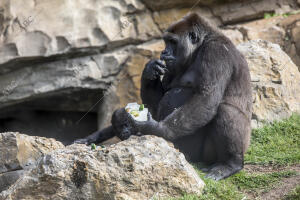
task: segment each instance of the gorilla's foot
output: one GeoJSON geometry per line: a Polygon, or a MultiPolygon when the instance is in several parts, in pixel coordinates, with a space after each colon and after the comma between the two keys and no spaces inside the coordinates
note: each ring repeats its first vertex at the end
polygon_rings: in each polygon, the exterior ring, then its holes
{"type": "Polygon", "coordinates": [[[202,166],[197,168],[201,170],[201,171],[206,173],[210,171],[215,165],[210,165],[212,166],[202,166]]]}
{"type": "Polygon", "coordinates": [[[243,167],[241,166],[236,166],[238,165],[232,166],[231,166],[227,164],[221,163],[219,164],[214,164],[209,170],[208,174],[206,174],[205,178],[209,178],[217,181],[228,177],[240,171],[243,167]]]}

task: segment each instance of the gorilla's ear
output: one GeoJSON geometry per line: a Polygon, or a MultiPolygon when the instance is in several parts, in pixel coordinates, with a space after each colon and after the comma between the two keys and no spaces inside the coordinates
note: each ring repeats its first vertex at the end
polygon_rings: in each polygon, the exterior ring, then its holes
{"type": "Polygon", "coordinates": [[[118,116],[120,115],[121,111],[121,109],[118,109],[114,111],[111,119],[111,123],[112,125],[118,123],[118,116]]]}
{"type": "Polygon", "coordinates": [[[193,31],[192,31],[188,33],[189,38],[193,45],[194,44],[195,44],[199,42],[199,36],[193,31]]]}
{"type": "Polygon", "coordinates": [[[112,125],[115,124],[117,116],[116,118],[116,114],[117,110],[116,109],[113,113],[111,120],[111,123],[112,125]]]}

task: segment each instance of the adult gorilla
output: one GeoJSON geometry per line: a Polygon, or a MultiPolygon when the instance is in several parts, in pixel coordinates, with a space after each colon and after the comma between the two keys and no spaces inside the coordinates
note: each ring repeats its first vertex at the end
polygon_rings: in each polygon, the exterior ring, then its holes
{"type": "Polygon", "coordinates": [[[113,126],[95,133],[89,137],[88,144],[92,141],[100,141],[121,131],[113,127],[122,126],[127,130],[127,135],[139,133],[144,135],[153,134],[174,142],[175,146],[191,161],[201,161],[209,164],[207,177],[217,180],[225,178],[237,172],[243,168],[243,158],[250,141],[251,128],[250,127],[252,104],[249,68],[244,58],[229,39],[196,14],[189,15],[169,27],[163,37],[166,47],[162,53],[160,60],[152,60],[147,63],[142,75],[141,90],[141,96],[143,103],[147,105],[152,115],[148,115],[148,120],[144,122],[135,121],[124,109],[118,110],[114,113],[114,118],[122,119],[118,122],[113,120],[113,126]],[[128,132],[128,127],[133,128],[128,132]]]}

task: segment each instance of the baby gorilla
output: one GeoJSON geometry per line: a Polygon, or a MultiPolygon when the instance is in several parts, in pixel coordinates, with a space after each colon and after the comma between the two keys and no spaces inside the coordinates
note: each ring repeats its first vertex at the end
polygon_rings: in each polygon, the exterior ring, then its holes
{"type": "Polygon", "coordinates": [[[128,113],[124,112],[124,108],[120,108],[122,109],[117,109],[113,114],[111,122],[112,123],[113,133],[114,135],[112,136],[116,136],[118,137],[122,140],[126,140],[127,139],[132,135],[138,135],[138,133],[137,129],[134,125],[131,120],[128,119],[128,113]]]}
{"type": "Polygon", "coordinates": [[[74,143],[86,144],[88,145],[92,143],[99,143],[111,138],[115,136],[119,137],[121,140],[125,140],[129,138],[132,135],[138,135],[138,133],[137,129],[132,122],[128,117],[128,113],[124,111],[124,108],[120,108],[122,109],[118,109],[113,113],[111,121],[112,126],[110,126],[102,130],[96,132],[89,136],[85,138],[76,140],[74,143]]]}

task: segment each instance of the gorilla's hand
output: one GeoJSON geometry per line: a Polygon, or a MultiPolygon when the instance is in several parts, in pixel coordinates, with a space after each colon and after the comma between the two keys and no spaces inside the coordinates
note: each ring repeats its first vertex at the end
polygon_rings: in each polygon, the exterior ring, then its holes
{"type": "Polygon", "coordinates": [[[128,126],[130,128],[136,128],[136,123],[137,121],[124,109],[126,108],[120,108],[114,112],[113,117],[112,123],[115,128],[116,130],[117,128],[117,132],[121,132],[126,128],[127,130],[128,126]],[[117,125],[120,124],[122,125],[117,125]]]}
{"type": "Polygon", "coordinates": [[[151,114],[149,111],[147,114],[147,122],[152,123],[159,123],[153,119],[151,114]]]}
{"type": "Polygon", "coordinates": [[[155,80],[159,78],[161,76],[159,75],[164,75],[167,69],[166,70],[166,65],[160,60],[150,60],[146,65],[146,66],[143,72],[143,78],[150,80],[155,80]]]}
{"type": "Polygon", "coordinates": [[[75,144],[84,144],[89,145],[93,142],[88,138],[81,138],[83,139],[78,139],[73,142],[75,144]]]}
{"type": "MultiPolygon", "coordinates": [[[[155,131],[152,131],[158,126],[158,122],[152,118],[152,116],[150,112],[148,112],[147,117],[147,121],[138,121],[133,118],[129,113],[124,110],[126,109],[120,109],[120,111],[116,114],[121,115],[122,115],[123,119],[125,115],[126,116],[128,124],[134,128],[135,132],[134,136],[135,135],[139,135],[138,136],[142,135],[146,135],[153,134],[155,135],[155,131]],[[148,131],[145,131],[146,130],[148,131]]],[[[132,133],[131,135],[133,135],[132,133]]]]}
{"type": "Polygon", "coordinates": [[[82,139],[78,139],[73,142],[73,143],[82,144],[91,145],[89,144],[96,143],[94,144],[100,143],[106,140],[115,136],[115,131],[114,133],[112,125],[101,130],[99,130],[95,132],[87,137],[82,139]]]}

